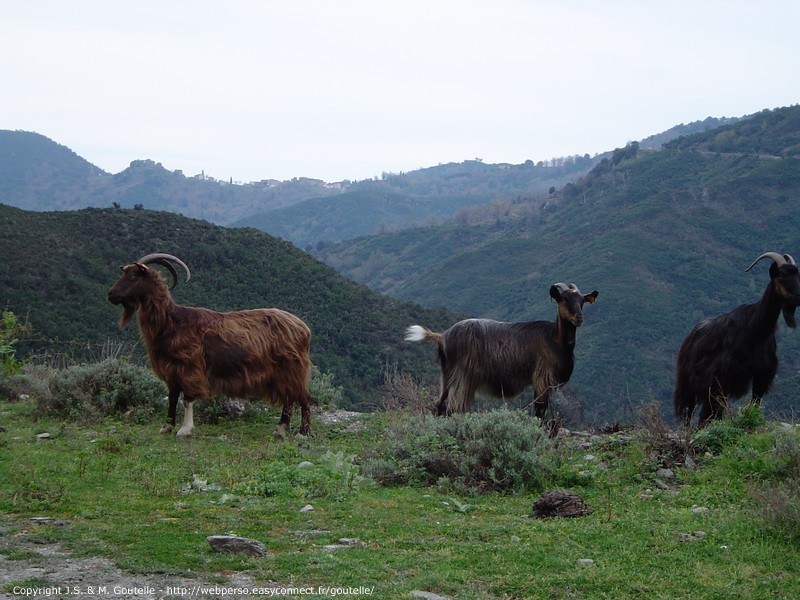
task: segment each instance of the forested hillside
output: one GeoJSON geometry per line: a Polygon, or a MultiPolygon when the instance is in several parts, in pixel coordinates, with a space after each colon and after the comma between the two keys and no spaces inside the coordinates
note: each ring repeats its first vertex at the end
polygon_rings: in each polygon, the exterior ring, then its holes
{"type": "Polygon", "coordinates": [[[237,222],[233,226],[251,226],[291,241],[310,250],[321,242],[340,241],[360,236],[404,229],[418,225],[429,225],[453,219],[460,211],[469,207],[497,202],[511,202],[523,199],[532,202],[539,198],[546,198],[548,189],[562,186],[588,172],[602,157],[587,157],[568,157],[535,164],[531,161],[518,165],[502,164],[485,164],[479,161],[447,164],[402,174],[385,174],[382,180],[359,182],[343,194],[310,200],[288,207],[252,216],[237,222]]]}
{"type": "Polygon", "coordinates": [[[119,308],[108,303],[106,293],[119,276],[119,267],[153,251],[167,252],[182,258],[192,270],[192,279],[173,290],[177,303],[226,310],[271,306],[287,309],[304,319],[313,330],[312,361],[324,372],[335,374],[335,385],[344,387],[347,405],[365,408],[375,406],[386,369],[396,367],[415,374],[430,373],[431,350],[402,342],[404,328],[412,322],[429,321],[442,327],[454,318],[443,310],[424,310],[416,305],[382,296],[344,278],[290,244],[250,229],[228,229],[169,213],[118,209],[89,209],[67,212],[26,212],[0,204],[0,308],[10,310],[32,327],[29,337],[20,341],[21,356],[66,356],[69,360],[98,357],[105,342],[124,342],[141,356],[142,349],[135,326],[123,331],[118,328],[119,308]]]}
{"type": "MultiPolygon", "coordinates": [[[[669,412],[675,355],[684,336],[698,320],[727,311],[740,303],[757,301],[768,282],[767,265],[761,264],[748,274],[743,271],[761,252],[774,250],[800,256],[800,217],[797,210],[800,186],[800,106],[763,112],[747,120],[673,141],[659,151],[645,151],[633,143],[600,163],[584,178],[557,191],[537,215],[471,226],[447,225],[361,239],[322,248],[318,255],[345,275],[394,296],[480,316],[511,320],[554,317],[554,306],[548,303],[547,288],[556,281],[575,282],[583,291],[600,290],[598,302],[586,310],[586,322],[578,333],[576,369],[570,387],[580,395],[587,415],[620,415],[625,407],[652,396],[663,401],[669,412]]],[[[800,334],[779,326],[779,352],[782,362],[774,393],[768,397],[767,408],[786,410],[799,407],[800,334]]]]}

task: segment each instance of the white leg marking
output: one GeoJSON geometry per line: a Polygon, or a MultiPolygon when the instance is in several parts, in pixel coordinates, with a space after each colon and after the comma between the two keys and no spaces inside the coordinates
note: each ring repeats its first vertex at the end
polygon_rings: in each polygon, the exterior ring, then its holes
{"type": "Polygon", "coordinates": [[[184,413],[183,424],[177,433],[177,437],[181,438],[190,436],[193,432],[194,427],[193,422],[193,402],[188,402],[184,401],[184,413]]]}

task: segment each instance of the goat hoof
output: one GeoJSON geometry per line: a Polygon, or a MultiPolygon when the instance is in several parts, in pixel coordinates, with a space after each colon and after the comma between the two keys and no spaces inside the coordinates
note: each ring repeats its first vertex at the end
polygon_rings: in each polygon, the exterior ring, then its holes
{"type": "Polygon", "coordinates": [[[280,425],[273,431],[273,438],[278,439],[284,439],[288,437],[289,432],[288,427],[280,425]]]}
{"type": "Polygon", "coordinates": [[[171,433],[174,427],[170,424],[165,424],[160,430],[160,434],[166,435],[171,433]]]}
{"type": "Polygon", "coordinates": [[[182,428],[177,432],[176,437],[181,438],[185,438],[191,436],[193,432],[193,429],[186,429],[182,428]]]}

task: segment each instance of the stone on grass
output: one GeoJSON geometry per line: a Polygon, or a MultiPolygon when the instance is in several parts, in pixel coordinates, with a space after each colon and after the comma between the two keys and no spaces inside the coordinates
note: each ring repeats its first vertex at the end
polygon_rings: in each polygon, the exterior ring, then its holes
{"type": "Polygon", "coordinates": [[[215,551],[238,554],[242,554],[258,558],[266,557],[268,553],[264,544],[256,540],[229,535],[217,535],[213,536],[209,536],[205,539],[215,551]]]}
{"type": "Polygon", "coordinates": [[[425,600],[451,600],[451,598],[447,596],[443,596],[438,594],[421,590],[414,590],[410,592],[410,597],[425,600]]]}

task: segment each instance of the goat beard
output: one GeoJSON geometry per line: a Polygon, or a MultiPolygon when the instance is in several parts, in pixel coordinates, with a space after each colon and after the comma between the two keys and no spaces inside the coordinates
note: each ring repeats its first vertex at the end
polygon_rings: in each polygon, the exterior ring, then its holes
{"type": "Polygon", "coordinates": [[[120,325],[122,328],[127,327],[130,323],[137,309],[138,308],[134,305],[123,302],[123,306],[124,310],[120,316],[120,325]]]}
{"type": "Polygon", "coordinates": [[[796,324],[795,315],[796,306],[790,305],[784,305],[783,309],[782,309],[784,320],[787,326],[793,329],[796,328],[796,324]]]}

